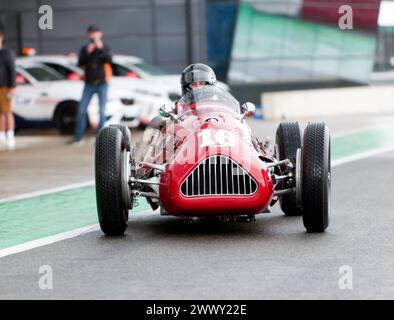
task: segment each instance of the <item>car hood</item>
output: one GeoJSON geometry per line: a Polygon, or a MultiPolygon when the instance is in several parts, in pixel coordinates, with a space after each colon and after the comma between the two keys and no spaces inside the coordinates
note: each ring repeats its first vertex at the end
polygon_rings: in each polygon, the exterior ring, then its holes
{"type": "MultiPolygon", "coordinates": [[[[83,81],[73,80],[74,81],[66,80],[61,80],[59,81],[54,81],[40,82],[35,86],[43,90],[50,90],[51,94],[55,95],[59,97],[64,98],[71,99],[79,101],[81,99],[83,90],[85,84],[83,81]]],[[[113,100],[123,98],[132,98],[133,96],[129,89],[125,85],[124,87],[118,86],[110,86],[109,87],[107,100],[113,100]]]]}
{"type": "Polygon", "coordinates": [[[167,97],[169,92],[167,87],[158,85],[152,85],[152,81],[148,80],[140,79],[135,79],[123,77],[113,77],[111,80],[111,89],[112,87],[115,94],[120,92],[125,93],[129,93],[129,95],[137,94],[140,95],[145,95],[155,97],[167,97]]]}
{"type": "Polygon", "coordinates": [[[58,97],[66,97],[74,99],[80,99],[84,85],[82,81],[76,81],[60,80],[58,81],[48,81],[38,82],[35,87],[42,90],[49,90],[49,93],[57,96],[58,97]]]}
{"type": "Polygon", "coordinates": [[[172,74],[174,75],[170,75],[150,76],[148,80],[153,81],[157,84],[166,88],[167,88],[168,92],[174,93],[181,94],[180,77],[180,75],[172,74]]]}

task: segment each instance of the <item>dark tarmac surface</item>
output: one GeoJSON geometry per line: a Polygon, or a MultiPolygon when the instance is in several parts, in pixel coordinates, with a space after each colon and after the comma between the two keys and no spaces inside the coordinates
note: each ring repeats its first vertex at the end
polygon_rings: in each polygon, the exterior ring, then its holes
{"type": "Polygon", "coordinates": [[[329,299],[394,299],[394,260],[393,231],[394,221],[391,186],[394,176],[392,167],[394,151],[332,168],[332,208],[330,225],[325,234],[306,234],[300,217],[284,217],[278,206],[273,207],[272,213],[258,216],[256,222],[227,224],[198,224],[186,225],[176,218],[155,216],[131,217],[126,235],[120,238],[105,238],[99,230],[81,236],[0,259],[0,299],[74,299],[78,298],[109,299],[329,299]],[[39,268],[43,265],[51,265],[53,272],[53,290],[43,290],[39,288],[39,268]],[[340,274],[339,269],[346,265],[352,267],[353,289],[342,290],[339,286],[340,274]]]}
{"type": "MultiPolygon", "coordinates": [[[[325,234],[306,234],[300,217],[285,217],[277,204],[270,214],[259,215],[253,223],[201,223],[186,225],[180,219],[160,216],[156,213],[131,217],[126,235],[119,238],[105,238],[99,230],[28,251],[0,258],[0,299],[151,299],[394,299],[394,247],[392,243],[394,221],[391,186],[394,179],[393,163],[394,151],[333,167],[332,182],[331,223],[325,234]],[[38,268],[47,264],[53,269],[53,290],[43,290],[38,287],[41,275],[38,268]],[[340,269],[345,265],[352,269],[353,289],[342,290],[339,285],[341,277],[340,269]]],[[[54,135],[50,130],[39,133],[19,132],[17,138],[17,151],[3,152],[0,158],[0,175],[2,179],[2,198],[85,181],[93,179],[93,164],[94,144],[91,136],[83,146],[71,147],[64,144],[68,137],[54,135]]],[[[333,135],[356,130],[392,123],[394,116],[326,119],[333,135]]],[[[269,135],[274,138],[277,122],[260,122],[248,119],[255,133],[260,138],[269,135]]],[[[136,140],[141,133],[133,131],[136,140]]],[[[300,121],[304,127],[308,121],[300,121]]]]}

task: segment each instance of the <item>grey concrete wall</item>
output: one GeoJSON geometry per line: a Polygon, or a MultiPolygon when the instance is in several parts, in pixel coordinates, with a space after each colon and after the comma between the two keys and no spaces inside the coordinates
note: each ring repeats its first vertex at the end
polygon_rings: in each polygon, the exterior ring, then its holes
{"type": "Polygon", "coordinates": [[[0,18],[5,24],[7,44],[15,50],[21,45],[25,47],[33,47],[43,54],[65,53],[71,51],[77,51],[86,41],[86,26],[93,23],[98,24],[104,32],[105,40],[110,46],[114,53],[134,55],[141,57],[172,72],[179,72],[185,65],[194,61],[205,61],[205,0],[61,0],[0,0],[0,18]],[[44,4],[50,5],[54,12],[54,30],[40,30],[37,23],[38,19],[38,7],[44,4]]]}

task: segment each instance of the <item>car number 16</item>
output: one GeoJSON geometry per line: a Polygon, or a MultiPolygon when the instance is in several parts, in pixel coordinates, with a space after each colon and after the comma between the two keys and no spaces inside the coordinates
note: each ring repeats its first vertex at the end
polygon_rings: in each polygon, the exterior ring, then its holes
{"type": "Polygon", "coordinates": [[[234,134],[230,131],[223,129],[215,130],[214,135],[211,129],[206,129],[199,133],[198,136],[202,138],[201,139],[202,143],[201,142],[200,148],[210,146],[215,146],[234,147],[236,144],[236,139],[234,134]]]}

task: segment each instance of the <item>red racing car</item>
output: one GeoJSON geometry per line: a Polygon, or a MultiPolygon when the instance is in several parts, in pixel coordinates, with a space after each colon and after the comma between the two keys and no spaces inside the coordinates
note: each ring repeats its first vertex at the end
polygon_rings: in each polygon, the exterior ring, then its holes
{"type": "Polygon", "coordinates": [[[111,126],[101,129],[97,138],[95,162],[97,209],[101,229],[108,236],[122,235],[127,227],[129,212],[138,197],[145,197],[153,210],[160,208],[161,215],[173,215],[192,221],[202,219],[219,219],[225,221],[253,221],[256,214],[267,212],[279,200],[281,208],[285,215],[302,215],[305,228],[309,232],[324,232],[328,225],[330,206],[330,131],[324,123],[309,123],[302,135],[298,122],[280,123],[276,133],[276,143],[273,147],[268,141],[260,142],[253,134],[244,117],[254,111],[254,105],[250,103],[240,104],[231,94],[213,85],[189,92],[174,106],[165,105],[161,109],[160,114],[146,129],[137,149],[132,147],[130,131],[125,126],[111,126]]]}

